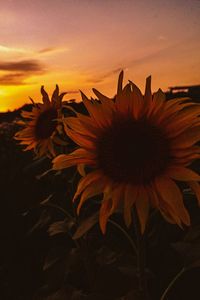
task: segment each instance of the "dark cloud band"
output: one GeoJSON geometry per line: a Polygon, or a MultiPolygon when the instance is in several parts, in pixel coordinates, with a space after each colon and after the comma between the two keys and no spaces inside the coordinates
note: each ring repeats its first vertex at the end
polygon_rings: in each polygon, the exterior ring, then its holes
{"type": "Polygon", "coordinates": [[[18,61],[0,62],[0,69],[3,73],[4,74],[0,76],[0,85],[22,85],[26,84],[25,81],[27,79],[31,76],[34,75],[39,75],[45,73],[46,69],[45,71],[44,65],[41,64],[40,61],[36,60],[21,60],[23,61],[18,61]]]}
{"type": "Polygon", "coordinates": [[[38,61],[36,60],[22,60],[24,61],[12,62],[0,62],[0,71],[15,71],[32,72],[39,72],[44,70],[44,66],[38,61]]]}

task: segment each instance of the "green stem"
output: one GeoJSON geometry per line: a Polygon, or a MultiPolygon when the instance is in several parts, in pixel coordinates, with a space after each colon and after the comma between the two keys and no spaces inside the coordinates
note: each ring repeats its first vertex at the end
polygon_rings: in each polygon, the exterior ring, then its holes
{"type": "Polygon", "coordinates": [[[137,248],[134,242],[129,235],[122,227],[112,220],[110,220],[109,218],[108,223],[110,223],[120,230],[127,239],[129,242],[131,246],[134,251],[134,253],[138,254],[137,253],[137,248]]]}
{"type": "Polygon", "coordinates": [[[173,279],[165,290],[163,294],[162,295],[160,300],[164,300],[166,296],[175,283],[182,275],[185,271],[187,269],[183,268],[180,270],[180,271],[173,279]]]}

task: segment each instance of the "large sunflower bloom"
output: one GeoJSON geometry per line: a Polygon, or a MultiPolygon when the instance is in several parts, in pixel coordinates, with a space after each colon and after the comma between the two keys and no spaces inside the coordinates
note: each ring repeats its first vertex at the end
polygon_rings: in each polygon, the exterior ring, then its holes
{"type": "Polygon", "coordinates": [[[131,209],[135,206],[141,225],[141,231],[144,232],[150,206],[157,208],[168,222],[177,224],[182,227],[182,224],[190,225],[190,217],[184,205],[182,193],[175,181],[184,181],[191,187],[200,199],[200,187],[198,183],[200,176],[187,167],[195,160],[200,157],[200,147],[194,144],[200,139],[200,106],[194,103],[190,103],[184,99],[174,99],[166,102],[165,95],[160,89],[152,96],[151,89],[151,78],[147,77],[144,97],[136,85],[130,81],[123,89],[122,85],[124,72],[120,72],[117,95],[113,101],[94,89],[93,90],[99,100],[90,100],[82,93],[83,102],[89,113],[89,117],[78,113],[76,117],[65,118],[65,129],[68,136],[81,147],[68,155],[63,154],[53,159],[53,168],[57,170],[76,165],[80,166],[87,165],[91,171],[80,180],[74,199],[80,196],[80,201],[78,207],[78,212],[85,201],[89,198],[102,193],[103,198],[100,210],[100,227],[104,234],[108,217],[119,209],[123,207],[124,219],[127,226],[131,224],[132,218],[131,209]]]}
{"type": "Polygon", "coordinates": [[[57,85],[54,91],[50,100],[48,95],[42,85],[41,89],[42,99],[43,103],[39,103],[35,104],[33,100],[31,99],[33,103],[33,107],[31,112],[24,111],[23,110],[21,114],[23,118],[28,119],[28,121],[22,122],[25,128],[16,133],[15,138],[21,141],[20,145],[21,144],[26,145],[25,151],[28,150],[34,150],[37,156],[40,157],[46,155],[51,156],[55,156],[55,154],[53,142],[57,132],[58,127],[58,123],[57,119],[61,117],[62,103],[62,98],[66,93],[59,94],[59,89],[57,85]]]}

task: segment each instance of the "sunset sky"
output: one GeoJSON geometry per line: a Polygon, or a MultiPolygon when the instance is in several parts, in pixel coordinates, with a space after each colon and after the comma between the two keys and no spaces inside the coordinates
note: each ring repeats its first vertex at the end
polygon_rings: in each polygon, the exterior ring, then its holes
{"type": "Polygon", "coordinates": [[[125,72],[125,80],[132,79],[143,91],[146,76],[152,75],[152,89],[156,91],[160,86],[164,91],[170,86],[183,84],[187,85],[200,84],[200,1],[194,0],[175,0],[171,1],[159,0],[45,0],[0,0],[0,111],[11,110],[29,101],[29,95],[36,101],[40,101],[40,86],[44,85],[47,92],[52,93],[56,83],[60,85],[60,90],[69,92],[65,99],[80,99],[79,88],[91,97],[91,89],[94,87],[111,96],[115,94],[118,75],[122,68],[125,72]]]}

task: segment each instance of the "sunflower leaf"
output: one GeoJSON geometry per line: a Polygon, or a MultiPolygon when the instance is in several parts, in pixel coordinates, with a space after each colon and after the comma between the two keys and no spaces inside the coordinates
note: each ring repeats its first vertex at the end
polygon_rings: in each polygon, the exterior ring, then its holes
{"type": "Polygon", "coordinates": [[[69,232],[70,228],[71,229],[74,224],[71,220],[66,219],[62,221],[59,221],[55,222],[50,225],[48,230],[49,236],[53,236],[61,233],[65,233],[69,232]]]}
{"type": "Polygon", "coordinates": [[[173,244],[173,248],[181,255],[184,261],[185,269],[189,269],[193,268],[198,267],[200,266],[200,226],[195,226],[190,229],[186,235],[183,241],[173,244]]]}
{"type": "Polygon", "coordinates": [[[80,238],[92,228],[98,221],[99,217],[99,213],[97,212],[88,218],[82,221],[79,226],[75,232],[73,236],[74,241],[75,240],[80,238]]]}

